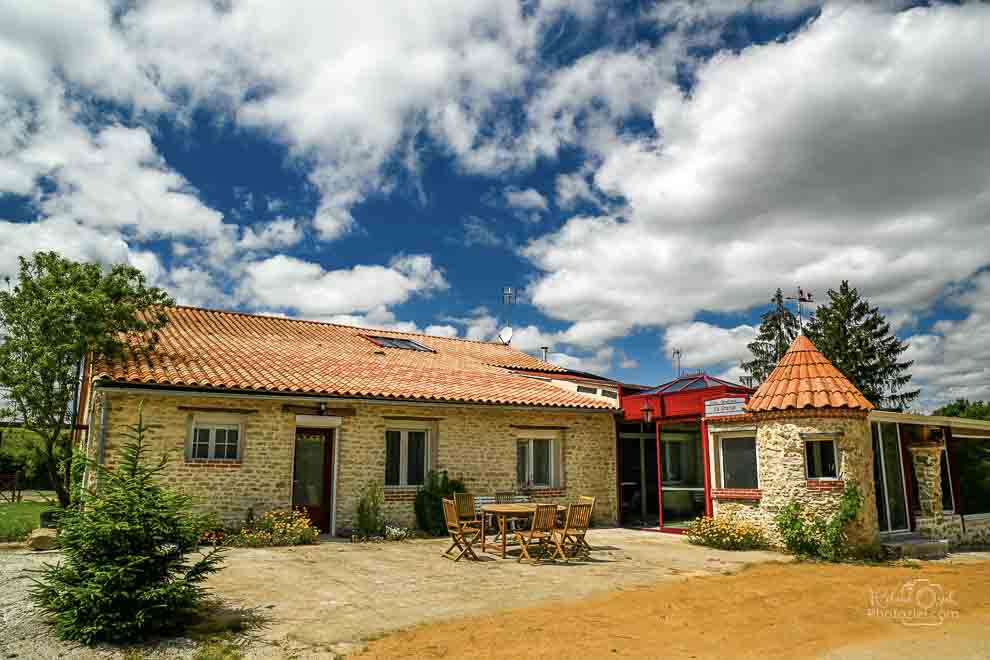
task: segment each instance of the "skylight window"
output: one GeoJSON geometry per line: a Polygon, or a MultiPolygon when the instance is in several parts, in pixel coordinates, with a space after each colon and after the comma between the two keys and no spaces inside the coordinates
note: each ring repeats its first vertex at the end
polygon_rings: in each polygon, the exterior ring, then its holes
{"type": "Polygon", "coordinates": [[[382,347],[427,352],[433,352],[433,350],[418,343],[410,339],[379,336],[367,336],[370,340],[382,347]]]}

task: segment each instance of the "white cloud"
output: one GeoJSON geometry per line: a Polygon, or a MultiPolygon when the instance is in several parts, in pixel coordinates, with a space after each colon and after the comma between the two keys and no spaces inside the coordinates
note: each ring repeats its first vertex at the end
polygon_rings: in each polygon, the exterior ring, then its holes
{"type": "Polygon", "coordinates": [[[428,326],[422,331],[426,334],[441,337],[456,338],[458,335],[458,329],[452,325],[448,324],[433,324],[428,326]]]}
{"type": "Polygon", "coordinates": [[[308,175],[324,196],[313,222],[325,240],[335,239],[354,229],[350,209],[366,196],[389,186],[381,171],[390,158],[398,157],[417,130],[426,129],[458,154],[472,153],[499,98],[517,96],[531,75],[531,66],[547,26],[566,12],[588,18],[588,3],[542,3],[531,7],[513,3],[470,3],[448,0],[392,0],[303,4],[290,11],[264,0],[247,0],[236,3],[142,3],[123,11],[120,21],[127,42],[141,54],[141,64],[152,69],[162,90],[188,95],[193,101],[224,109],[239,125],[263,130],[290,146],[293,154],[313,165],[308,175]]]}
{"type": "Polygon", "coordinates": [[[548,207],[546,198],[538,191],[532,188],[523,190],[515,188],[509,188],[504,191],[504,198],[507,205],[511,208],[529,211],[546,211],[548,207]]]}
{"type": "Polygon", "coordinates": [[[911,370],[913,377],[910,386],[922,388],[919,407],[927,411],[958,398],[967,398],[973,400],[990,400],[990,272],[983,272],[973,280],[972,285],[951,301],[967,310],[965,317],[960,320],[944,320],[936,322],[929,332],[917,334],[908,338],[908,348],[903,359],[915,360],[911,370]]]}
{"type": "Polygon", "coordinates": [[[682,353],[682,363],[685,367],[694,369],[726,367],[751,358],[747,346],[757,336],[757,328],[751,325],[740,325],[733,328],[725,328],[703,322],[694,322],[672,325],[667,328],[664,335],[664,352],[669,357],[674,349],[680,349],[682,353]]]}
{"type": "Polygon", "coordinates": [[[267,259],[251,263],[244,267],[244,277],[237,293],[239,300],[256,306],[279,310],[293,310],[302,315],[309,317],[366,312],[407,301],[411,296],[444,289],[448,286],[442,272],[433,266],[431,257],[424,255],[405,255],[394,258],[387,267],[358,265],[350,269],[326,270],[319,264],[284,255],[277,255],[267,259]]]}
{"type": "Polygon", "coordinates": [[[548,361],[568,369],[587,372],[599,375],[606,373],[611,369],[616,350],[610,347],[603,347],[590,356],[577,356],[565,353],[555,352],[549,354],[548,361]]]}
{"type": "Polygon", "coordinates": [[[846,277],[876,304],[905,311],[927,309],[947,285],[963,279],[990,261],[983,247],[988,241],[990,138],[985,122],[990,108],[990,43],[990,5],[915,9],[897,14],[859,5],[827,8],[815,22],[788,40],[717,55],[694,71],[697,81],[689,95],[662,83],[652,99],[657,140],[633,139],[604,143],[593,183],[605,192],[627,200],[624,214],[571,218],[559,231],[533,241],[522,251],[543,273],[528,290],[532,302],[550,316],[568,321],[614,320],[626,327],[687,322],[702,310],[745,311],[762,302],[776,287],[798,285],[821,293],[846,277]]]}
{"type": "Polygon", "coordinates": [[[79,224],[65,218],[56,218],[32,223],[19,223],[0,221],[0,277],[15,277],[18,272],[18,256],[27,256],[36,251],[54,250],[69,258],[82,261],[93,261],[105,264],[129,262],[129,248],[120,234],[106,233],[79,224]]]}
{"type": "Polygon", "coordinates": [[[303,234],[297,220],[289,218],[279,217],[269,222],[260,224],[257,229],[253,227],[246,227],[238,244],[241,249],[248,250],[267,250],[292,246],[302,240],[303,234]]]}
{"type": "Polygon", "coordinates": [[[462,225],[463,231],[462,244],[466,247],[479,246],[492,248],[512,245],[512,239],[499,234],[493,229],[482,219],[476,216],[471,216],[463,221],[462,225]]]}

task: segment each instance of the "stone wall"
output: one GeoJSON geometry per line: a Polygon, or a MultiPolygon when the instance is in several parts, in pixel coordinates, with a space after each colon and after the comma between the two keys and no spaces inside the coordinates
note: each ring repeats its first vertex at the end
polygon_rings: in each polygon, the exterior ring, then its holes
{"type": "MultiPolygon", "coordinates": [[[[756,419],[756,434],[760,489],[756,491],[737,492],[716,490],[713,494],[713,511],[715,515],[731,514],[754,522],[763,528],[772,543],[781,544],[774,522],[774,515],[793,501],[799,502],[806,510],[826,516],[832,515],[836,510],[845,483],[855,483],[864,497],[864,506],[850,530],[850,540],[857,545],[875,546],[879,539],[873,472],[873,452],[869,425],[865,416],[813,415],[797,412],[793,415],[756,419]],[[807,480],[805,468],[805,441],[800,434],[836,433],[839,456],[839,481],[826,481],[807,480]]],[[[733,426],[721,425],[710,428],[713,436],[734,430],[733,426]]]]}
{"type": "MultiPolygon", "coordinates": [[[[464,481],[470,493],[490,495],[499,490],[516,490],[516,440],[527,432],[517,427],[558,427],[562,445],[562,479],[558,488],[531,491],[532,499],[565,503],[583,495],[596,496],[595,523],[615,524],[617,517],[615,448],[616,438],[614,418],[609,412],[549,411],[488,406],[360,403],[347,406],[350,411],[336,431],[336,523],[338,530],[352,525],[361,487],[371,480],[384,482],[386,428],[429,427],[433,449],[432,467],[464,481]]],[[[226,525],[241,524],[249,508],[257,512],[291,505],[295,420],[295,411],[287,410],[281,401],[247,397],[173,396],[146,391],[138,393],[105,392],[110,405],[105,462],[113,467],[128,424],[136,423],[138,404],[143,400],[145,423],[157,426],[147,434],[152,455],[166,454],[171,458],[163,475],[164,481],[196,497],[201,508],[217,512],[226,525]],[[238,462],[188,461],[185,453],[195,407],[243,412],[242,456],[238,462]]],[[[390,520],[413,527],[415,488],[385,487],[385,513],[390,520]]],[[[88,452],[95,457],[100,430],[98,408],[89,433],[88,452]]]]}

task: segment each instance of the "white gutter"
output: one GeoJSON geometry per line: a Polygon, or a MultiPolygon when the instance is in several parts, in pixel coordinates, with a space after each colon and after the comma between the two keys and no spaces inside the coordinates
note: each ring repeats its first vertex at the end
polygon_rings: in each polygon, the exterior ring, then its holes
{"type": "Polygon", "coordinates": [[[162,388],[158,386],[142,386],[130,387],[118,384],[106,385],[94,383],[94,389],[98,388],[102,391],[135,394],[143,391],[160,395],[187,397],[195,397],[248,399],[315,403],[342,404],[401,405],[425,407],[450,406],[490,410],[494,407],[511,410],[542,411],[583,413],[604,413],[613,414],[620,411],[620,407],[595,408],[589,407],[504,404],[495,402],[487,404],[473,403],[464,403],[453,401],[432,401],[397,399],[357,398],[345,398],[321,395],[261,394],[246,392],[242,393],[220,392],[209,390],[190,390],[162,388]]]}

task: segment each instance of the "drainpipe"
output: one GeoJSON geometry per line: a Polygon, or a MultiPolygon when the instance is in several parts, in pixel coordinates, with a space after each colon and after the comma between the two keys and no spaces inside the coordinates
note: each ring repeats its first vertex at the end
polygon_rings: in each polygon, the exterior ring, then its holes
{"type": "Polygon", "coordinates": [[[103,465],[105,458],[105,450],[107,433],[108,411],[109,407],[105,392],[101,398],[100,404],[101,408],[100,413],[100,430],[98,438],[96,461],[98,465],[103,465]]]}

